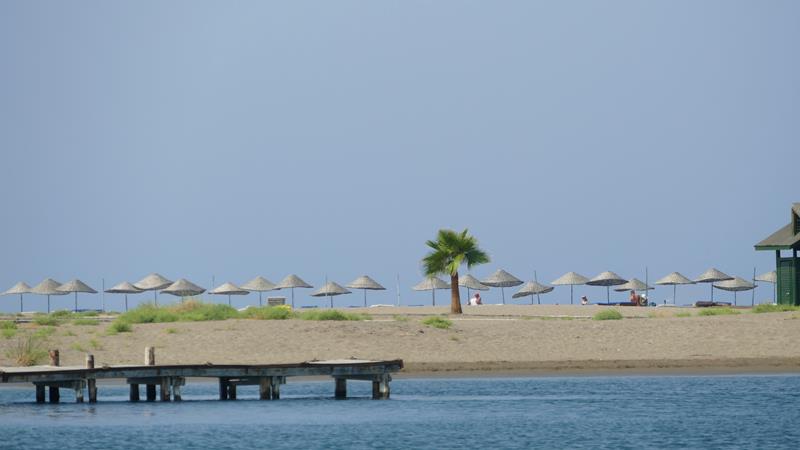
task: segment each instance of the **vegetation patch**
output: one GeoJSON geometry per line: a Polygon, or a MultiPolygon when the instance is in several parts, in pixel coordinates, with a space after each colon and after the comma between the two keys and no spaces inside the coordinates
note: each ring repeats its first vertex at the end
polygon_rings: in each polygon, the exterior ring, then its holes
{"type": "Polygon", "coordinates": [[[78,352],[84,352],[86,351],[84,347],[79,343],[76,342],[71,345],[70,348],[78,352]]]}
{"type": "Polygon", "coordinates": [[[619,320],[624,319],[622,315],[618,310],[614,309],[606,309],[608,310],[603,310],[597,313],[593,316],[593,320],[619,320]]]}
{"type": "Polygon", "coordinates": [[[800,307],[792,305],[776,304],[759,304],[752,308],[752,313],[764,313],[779,312],[796,311],[800,311],[800,307]]]}
{"type": "Polygon", "coordinates": [[[114,321],[109,327],[107,331],[108,335],[115,335],[119,333],[132,332],[133,328],[130,322],[123,320],[121,318],[114,321]]]}
{"type": "Polygon", "coordinates": [[[174,328],[168,328],[164,331],[168,334],[177,334],[179,332],[178,329],[174,328]]]}
{"type": "Polygon", "coordinates": [[[683,311],[685,312],[679,312],[675,314],[675,317],[681,318],[690,317],[692,316],[691,312],[687,311],[683,311]]]}
{"type": "Polygon", "coordinates": [[[393,320],[399,322],[408,322],[409,320],[409,318],[407,316],[395,314],[394,316],[393,314],[393,320]]]}
{"type": "Polygon", "coordinates": [[[238,315],[243,318],[263,320],[284,320],[291,319],[296,316],[289,305],[280,305],[276,306],[254,307],[246,309],[238,315]]]}
{"type": "Polygon", "coordinates": [[[43,326],[45,327],[38,328],[33,334],[34,337],[41,338],[45,338],[50,336],[54,334],[55,332],[55,327],[51,326],[43,326]]]}
{"type": "Polygon", "coordinates": [[[303,320],[322,321],[358,321],[370,319],[370,316],[363,314],[348,313],[333,309],[329,310],[315,310],[305,311],[298,314],[298,318],[303,320]]]}
{"type": "Polygon", "coordinates": [[[726,307],[712,307],[706,308],[701,309],[698,313],[699,316],[707,316],[728,315],[735,315],[740,313],[739,311],[732,308],[726,307]]]}
{"type": "Polygon", "coordinates": [[[45,326],[58,326],[62,323],[62,319],[60,315],[55,315],[58,313],[51,313],[53,314],[38,316],[34,317],[33,322],[38,325],[45,326]]]}
{"type": "Polygon", "coordinates": [[[77,318],[72,321],[73,324],[79,326],[96,326],[100,324],[99,320],[90,318],[77,318]]]}
{"type": "Polygon", "coordinates": [[[97,339],[94,338],[89,341],[89,344],[92,349],[98,350],[102,349],[102,345],[100,343],[97,339]]]}
{"type": "Polygon", "coordinates": [[[14,344],[7,350],[6,355],[18,366],[32,366],[38,364],[48,356],[47,352],[42,346],[41,339],[33,335],[19,337],[14,344]]]}
{"type": "Polygon", "coordinates": [[[436,328],[443,329],[448,329],[452,326],[452,322],[448,319],[440,317],[429,317],[422,320],[422,324],[436,328]]]}
{"type": "Polygon", "coordinates": [[[0,328],[0,333],[5,339],[9,339],[17,335],[17,329],[15,328],[2,328],[1,330],[0,328]]]}

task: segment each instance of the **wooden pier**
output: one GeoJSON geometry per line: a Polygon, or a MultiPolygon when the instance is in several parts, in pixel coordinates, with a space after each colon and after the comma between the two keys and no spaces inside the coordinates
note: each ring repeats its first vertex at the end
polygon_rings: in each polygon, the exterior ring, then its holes
{"type": "Polygon", "coordinates": [[[238,365],[226,364],[210,364],[156,365],[154,349],[149,346],[145,351],[145,364],[140,366],[109,366],[95,367],[93,355],[87,355],[85,367],[60,367],[58,350],[50,351],[51,365],[45,366],[0,368],[0,383],[34,383],[37,403],[44,403],[47,391],[50,403],[59,403],[61,388],[74,390],[77,402],[84,402],[84,390],[90,402],[97,402],[97,380],[123,379],[130,387],[129,399],[133,402],[140,400],[140,386],[145,385],[145,401],[155,401],[158,393],[161,401],[182,400],[181,389],[187,378],[218,378],[220,400],[236,400],[238,385],[259,385],[259,399],[264,400],[276,400],[280,398],[280,386],[286,383],[287,377],[300,376],[331,376],[334,380],[334,397],[342,399],[347,397],[347,380],[372,381],[372,399],[389,399],[391,375],[403,368],[403,360],[376,361],[352,360],[312,361],[293,364],[238,365]]]}

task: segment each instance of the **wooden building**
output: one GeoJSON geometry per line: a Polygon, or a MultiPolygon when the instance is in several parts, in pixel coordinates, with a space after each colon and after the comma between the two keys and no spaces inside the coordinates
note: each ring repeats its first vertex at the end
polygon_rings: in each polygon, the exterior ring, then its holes
{"type": "Polygon", "coordinates": [[[791,210],[791,222],[755,245],[755,250],[775,251],[776,257],[777,285],[777,304],[800,305],[800,262],[798,258],[798,250],[800,250],[800,203],[793,203],[791,210]]]}

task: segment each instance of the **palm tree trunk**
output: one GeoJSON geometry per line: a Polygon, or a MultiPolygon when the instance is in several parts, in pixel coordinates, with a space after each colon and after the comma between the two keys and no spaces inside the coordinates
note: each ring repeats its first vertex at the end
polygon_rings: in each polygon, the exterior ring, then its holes
{"type": "Polygon", "coordinates": [[[457,272],[451,275],[451,314],[462,314],[462,309],[460,301],[459,280],[457,272]]]}

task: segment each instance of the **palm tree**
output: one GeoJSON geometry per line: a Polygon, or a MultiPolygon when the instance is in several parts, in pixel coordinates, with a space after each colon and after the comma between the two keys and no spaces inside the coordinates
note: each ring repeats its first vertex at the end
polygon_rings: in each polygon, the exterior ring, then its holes
{"type": "Polygon", "coordinates": [[[432,249],[423,259],[422,263],[425,275],[431,277],[441,274],[448,274],[451,279],[451,314],[462,314],[460,298],[458,270],[461,265],[466,263],[468,270],[476,265],[490,262],[488,254],[478,247],[477,238],[469,235],[467,228],[460,233],[445,228],[438,231],[436,241],[427,240],[426,245],[432,249]]]}

